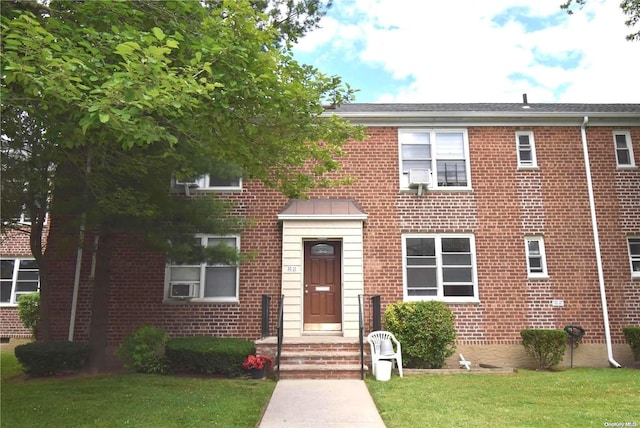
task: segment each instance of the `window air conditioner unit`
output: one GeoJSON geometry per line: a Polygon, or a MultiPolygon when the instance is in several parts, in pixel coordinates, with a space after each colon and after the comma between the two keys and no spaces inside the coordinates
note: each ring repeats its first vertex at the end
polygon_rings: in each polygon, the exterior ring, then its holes
{"type": "Polygon", "coordinates": [[[170,285],[170,297],[177,299],[188,299],[192,298],[197,297],[198,287],[198,283],[176,283],[170,285]]]}
{"type": "Polygon", "coordinates": [[[192,188],[196,187],[195,188],[199,187],[197,181],[198,181],[196,177],[192,178],[188,178],[181,180],[176,180],[176,184],[178,185],[182,185],[187,186],[192,188]]]}
{"type": "Polygon", "coordinates": [[[409,188],[428,187],[431,183],[431,169],[409,169],[409,188]]]}

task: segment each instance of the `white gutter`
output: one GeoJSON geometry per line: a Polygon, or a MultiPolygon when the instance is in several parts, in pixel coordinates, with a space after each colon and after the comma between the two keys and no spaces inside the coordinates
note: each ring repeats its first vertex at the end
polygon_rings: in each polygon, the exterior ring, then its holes
{"type": "Polygon", "coordinates": [[[608,358],[610,365],[616,368],[623,367],[614,359],[613,355],[610,330],[603,270],[598,230],[595,203],[591,173],[590,163],[587,144],[586,127],[589,120],[589,116],[585,116],[581,128],[582,143],[588,189],[592,228],[593,232],[597,267],[602,309],[608,358]]]}
{"type": "MultiPolygon", "coordinates": [[[[79,233],[74,278],[72,300],[69,325],[68,334],[68,341],[73,341],[74,336],[75,324],[80,277],[84,243],[86,219],[86,210],[81,213],[79,233]]],[[[86,173],[87,179],[91,171],[91,158],[90,153],[87,157],[86,173]]],[[[84,194],[86,200],[87,190],[85,186],[84,194]]]]}

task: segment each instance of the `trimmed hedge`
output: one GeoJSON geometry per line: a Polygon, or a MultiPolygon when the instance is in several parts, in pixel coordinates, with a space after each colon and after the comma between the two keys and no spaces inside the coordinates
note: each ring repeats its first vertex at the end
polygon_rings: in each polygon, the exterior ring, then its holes
{"type": "Polygon", "coordinates": [[[197,337],[170,338],[166,344],[166,356],[173,370],[178,371],[184,370],[201,373],[222,375],[228,377],[236,377],[242,375],[244,371],[242,364],[247,356],[255,353],[255,344],[251,341],[235,338],[197,337]]]}
{"type": "Polygon", "coordinates": [[[640,326],[626,326],[622,328],[625,338],[627,342],[630,346],[634,354],[635,361],[640,361],[640,326]]]}
{"type": "Polygon", "coordinates": [[[27,328],[35,335],[38,322],[39,322],[39,316],[40,294],[37,292],[34,293],[24,294],[18,300],[18,309],[19,317],[23,324],[27,328]]]}
{"type": "Polygon", "coordinates": [[[388,306],[385,311],[384,322],[386,330],[392,332],[401,343],[403,358],[403,365],[415,368],[441,368],[444,364],[445,360],[455,352],[455,317],[450,308],[442,302],[432,301],[422,301],[420,302],[397,302],[388,306]]]}
{"type": "Polygon", "coordinates": [[[24,372],[32,376],[50,376],[58,373],[72,371],[78,371],[83,368],[88,357],[89,349],[87,344],[77,342],[59,341],[39,341],[17,346],[14,351],[15,355],[22,367],[24,372]]]}
{"type": "Polygon", "coordinates": [[[134,370],[141,373],[154,374],[167,374],[170,370],[165,357],[165,345],[169,338],[168,334],[163,329],[151,326],[142,326],[133,333],[127,336],[117,350],[116,354],[124,363],[125,368],[134,370]]]}
{"type": "Polygon", "coordinates": [[[549,329],[523,329],[520,333],[526,353],[534,359],[538,365],[539,369],[546,370],[550,369],[558,364],[562,359],[565,353],[568,335],[565,330],[549,329]]]}

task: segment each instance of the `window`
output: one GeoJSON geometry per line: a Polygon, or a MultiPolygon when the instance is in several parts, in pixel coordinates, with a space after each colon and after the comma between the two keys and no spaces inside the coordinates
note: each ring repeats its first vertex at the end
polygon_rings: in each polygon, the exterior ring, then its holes
{"type": "Polygon", "coordinates": [[[537,167],[534,138],[532,132],[516,132],[516,141],[518,161],[518,167],[525,168],[533,168],[537,167]]]}
{"type": "Polygon", "coordinates": [[[204,175],[194,178],[187,178],[180,180],[175,180],[175,185],[178,190],[186,186],[191,191],[233,191],[242,189],[242,175],[239,169],[231,165],[227,164],[219,165],[213,165],[209,174],[204,175]]]}
{"type": "Polygon", "coordinates": [[[543,237],[525,237],[525,244],[528,278],[547,278],[547,270],[545,256],[543,237]]]}
{"type": "Polygon", "coordinates": [[[635,237],[633,238],[629,238],[628,241],[629,252],[631,268],[632,277],[636,278],[640,278],[640,237],[635,237]]]}
{"type": "MultiPolygon", "coordinates": [[[[222,302],[238,302],[238,288],[239,270],[236,265],[220,264],[211,265],[206,263],[194,264],[183,264],[171,263],[168,267],[168,289],[167,294],[168,298],[187,299],[222,302]]],[[[223,237],[208,235],[196,235],[196,244],[208,247],[223,245],[239,249],[239,237],[223,237]]]]}
{"type": "Polygon", "coordinates": [[[614,138],[616,153],[617,167],[630,167],[635,166],[630,133],[626,131],[615,131],[614,134],[614,138]]]}
{"type": "Polygon", "coordinates": [[[405,300],[441,300],[454,302],[477,301],[477,278],[475,266],[475,244],[473,235],[403,235],[404,293],[405,300]]]}
{"type": "Polygon", "coordinates": [[[421,130],[400,130],[399,135],[401,172],[400,176],[401,188],[406,189],[410,188],[409,173],[411,169],[429,169],[432,173],[431,188],[470,188],[470,170],[469,165],[468,142],[466,130],[421,130]]]}
{"type": "Polygon", "coordinates": [[[5,305],[15,305],[21,295],[39,291],[39,269],[36,261],[32,259],[14,258],[16,259],[0,259],[0,304],[5,305]]]}

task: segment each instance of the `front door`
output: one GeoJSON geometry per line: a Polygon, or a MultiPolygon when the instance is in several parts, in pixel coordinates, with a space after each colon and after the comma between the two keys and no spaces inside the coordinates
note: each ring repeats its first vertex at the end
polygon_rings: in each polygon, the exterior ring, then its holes
{"type": "Polygon", "coordinates": [[[341,241],[304,241],[304,330],[341,330],[341,325],[341,241]]]}

